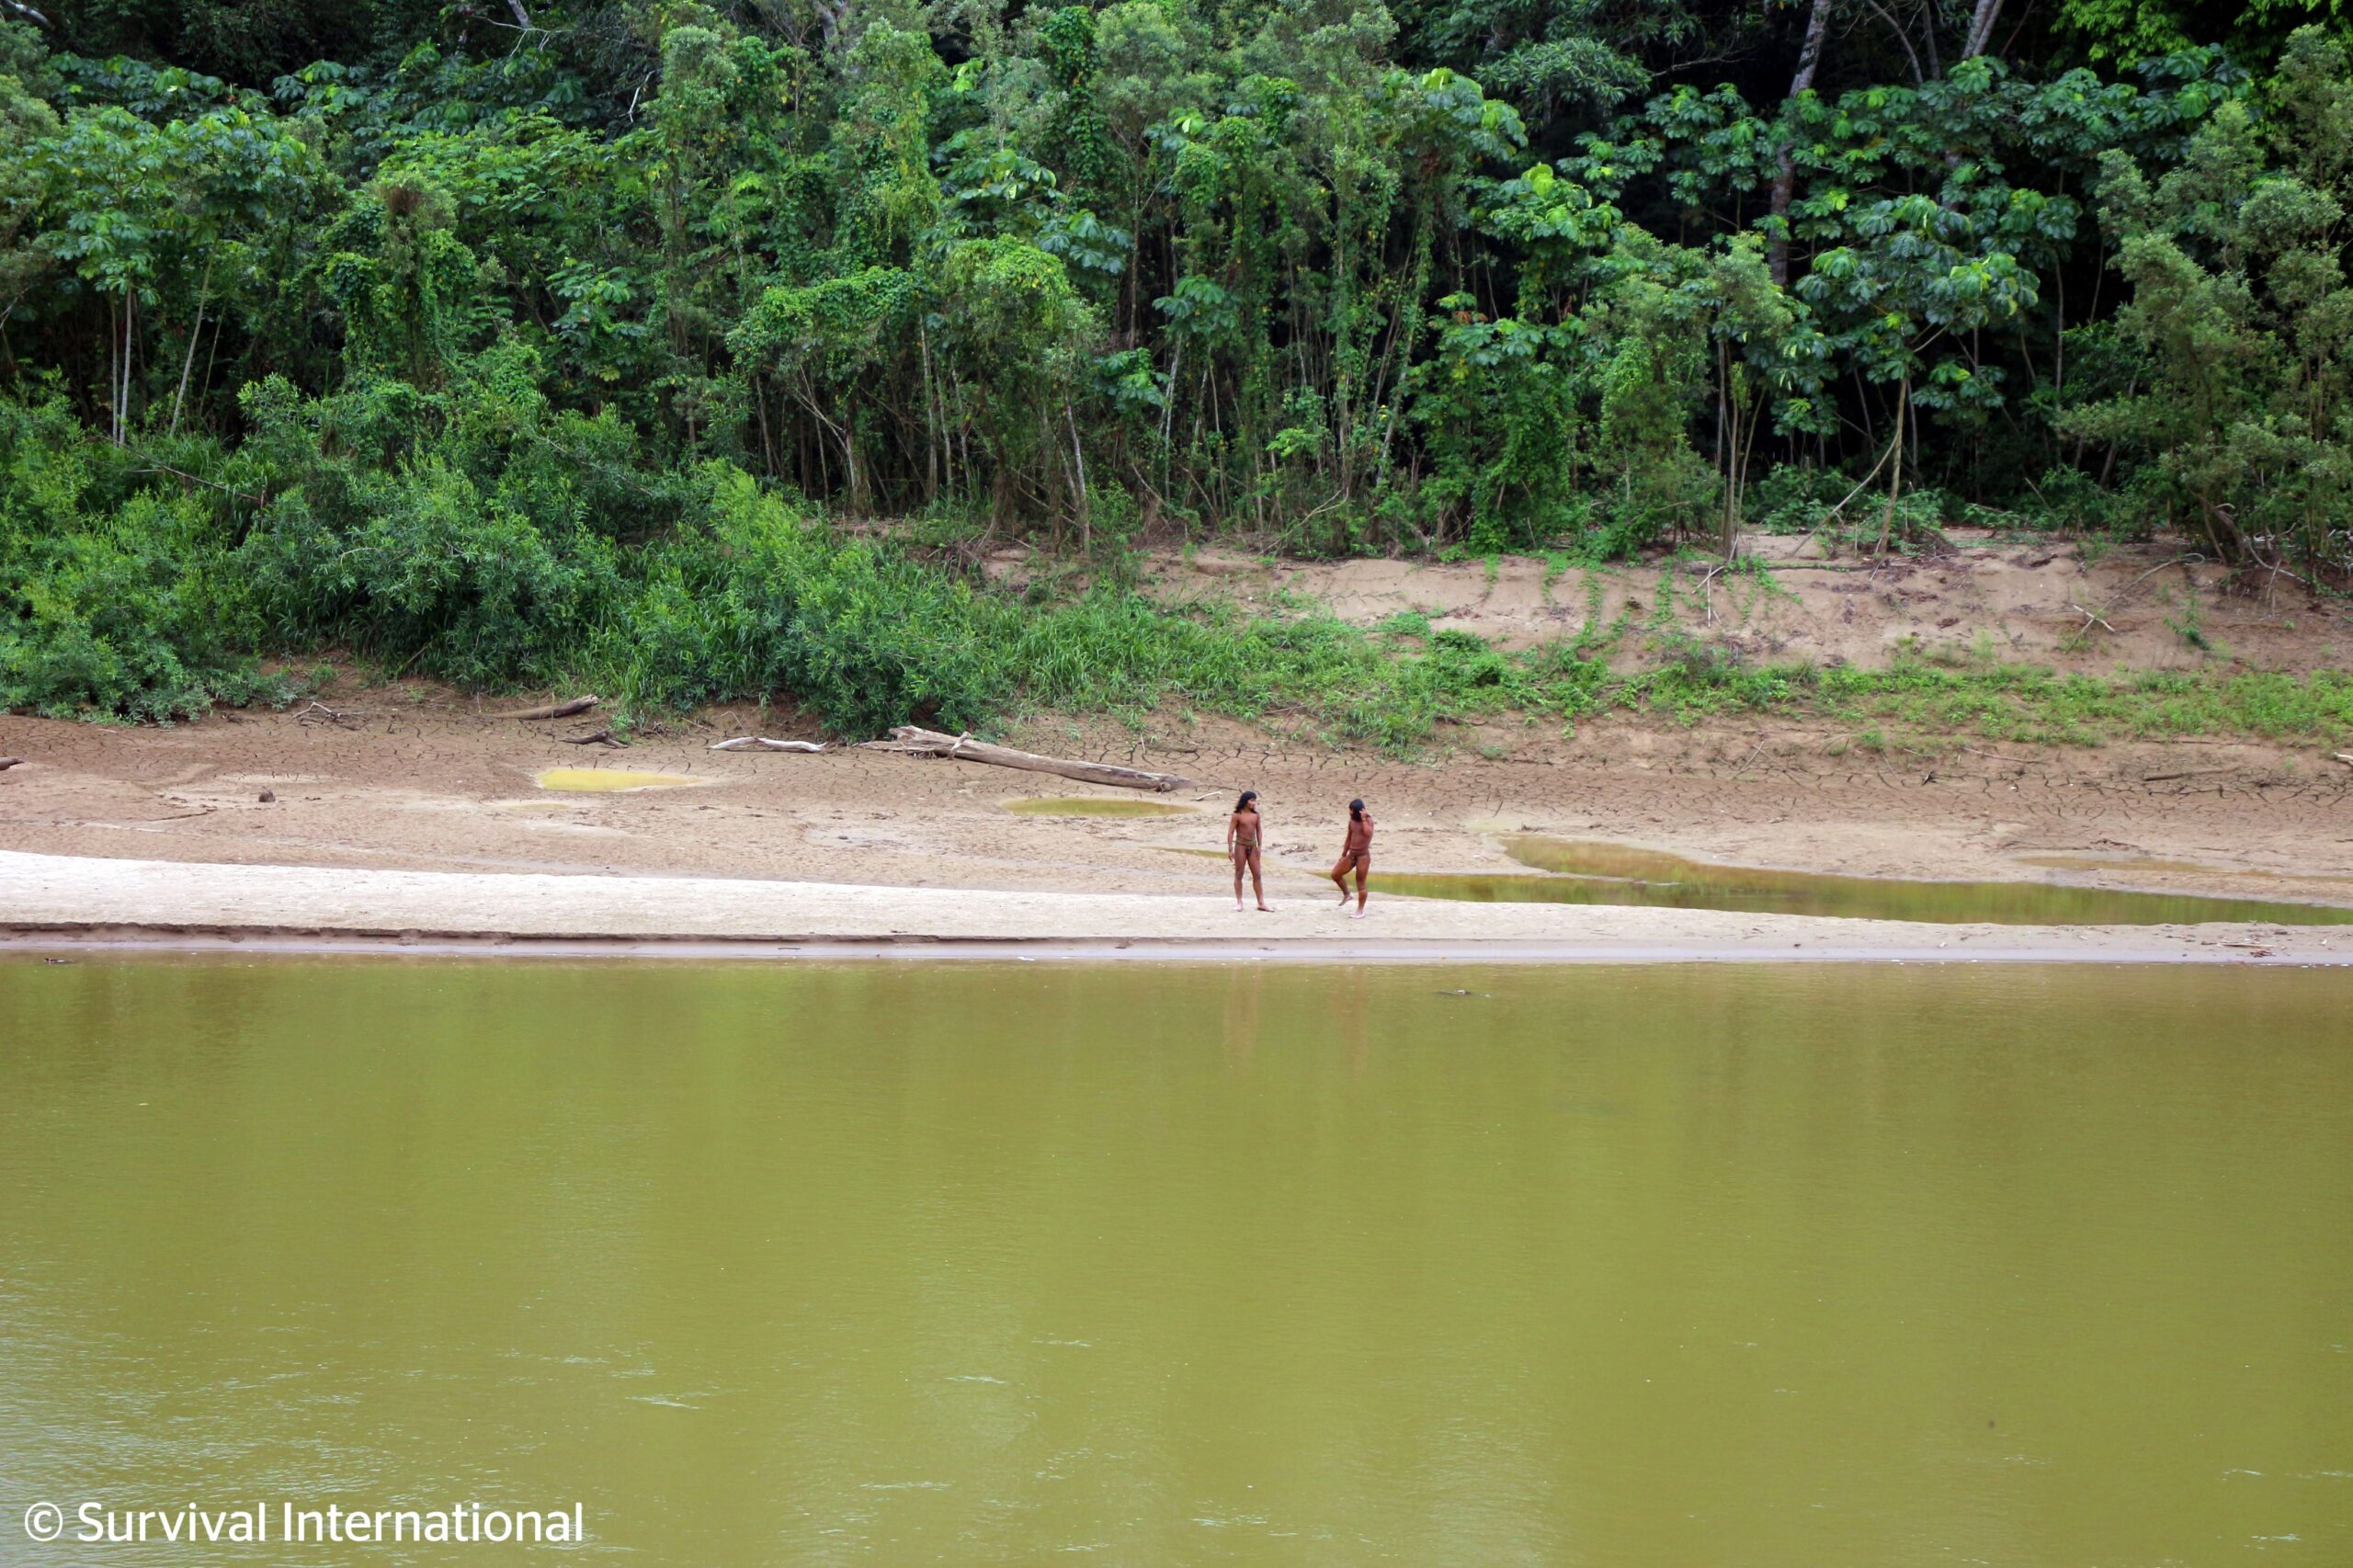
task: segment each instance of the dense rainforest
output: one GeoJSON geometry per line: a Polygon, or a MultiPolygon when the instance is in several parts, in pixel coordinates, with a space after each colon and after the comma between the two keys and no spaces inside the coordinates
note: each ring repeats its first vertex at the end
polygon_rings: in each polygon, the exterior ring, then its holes
{"type": "Polygon", "coordinates": [[[1313,618],[1280,623],[1159,608],[1124,585],[1137,545],[1227,540],[1301,554],[1730,550],[1743,528],[1819,528],[1869,552],[1918,548],[1960,522],[2181,539],[2206,557],[2340,591],[2353,522],[2353,65],[2333,8],[2283,0],[0,0],[0,708],[154,720],[287,688],[256,659],[330,648],[478,688],[599,677],[636,709],[782,694],[847,732],[911,717],[979,725],[1014,700],[1098,707],[1265,690],[1267,670],[1349,694],[1351,731],[1382,737],[1436,686],[1483,686],[1568,712],[1601,678],[1575,650],[1504,661],[1467,639],[1417,639],[1412,668],[1313,618]],[[1017,597],[980,582],[974,545],[1018,537],[1070,565],[1017,597]]]}

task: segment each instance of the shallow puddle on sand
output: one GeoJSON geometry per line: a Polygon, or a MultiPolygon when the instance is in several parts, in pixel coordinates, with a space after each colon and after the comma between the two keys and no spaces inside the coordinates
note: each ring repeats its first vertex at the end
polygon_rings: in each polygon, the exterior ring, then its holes
{"type": "Polygon", "coordinates": [[[2032,925],[2141,925],[2245,922],[2298,925],[2353,925],[2353,907],[2165,894],[2029,881],[1927,881],[1818,874],[1698,862],[1661,852],[1603,843],[1516,834],[1504,838],[1506,853],[1539,874],[1376,874],[1373,888],[1399,895],[1473,901],[1654,906],[1930,922],[2032,925]]]}
{"type": "Polygon", "coordinates": [[[1086,797],[1017,799],[1003,801],[1004,809],[1017,814],[1050,816],[1083,816],[1138,818],[1199,814],[1197,807],[1180,803],[1118,798],[1086,797]]]}
{"type": "Polygon", "coordinates": [[[686,775],[622,769],[579,767],[557,767],[545,770],[535,776],[535,782],[543,789],[566,792],[613,792],[638,790],[700,786],[713,780],[686,775]]]}

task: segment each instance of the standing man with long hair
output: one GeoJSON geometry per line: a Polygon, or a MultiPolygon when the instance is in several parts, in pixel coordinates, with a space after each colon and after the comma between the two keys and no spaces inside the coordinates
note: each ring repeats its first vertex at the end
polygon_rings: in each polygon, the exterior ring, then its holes
{"type": "Polygon", "coordinates": [[[1229,820],[1226,847],[1233,867],[1233,890],[1237,913],[1245,911],[1242,892],[1244,871],[1247,869],[1260,911],[1272,911],[1264,897],[1261,856],[1264,825],[1256,806],[1257,791],[1246,790],[1242,793],[1229,820]]]}
{"type": "Polygon", "coordinates": [[[1375,824],[1359,798],[1349,802],[1350,816],[1341,858],[1329,875],[1340,889],[1340,906],[1345,909],[1350,897],[1347,875],[1353,869],[1357,878],[1355,893],[1357,907],[1351,914],[1350,918],[1364,918],[1370,861],[1370,847],[1375,824]]]}

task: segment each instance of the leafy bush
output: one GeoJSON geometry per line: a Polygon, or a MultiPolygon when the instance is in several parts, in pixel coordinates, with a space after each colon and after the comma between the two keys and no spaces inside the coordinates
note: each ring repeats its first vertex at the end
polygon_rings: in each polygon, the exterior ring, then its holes
{"type": "Polygon", "coordinates": [[[63,717],[157,721],[200,712],[216,701],[244,702],[282,695],[281,685],[260,675],[248,650],[254,618],[244,587],[229,564],[214,509],[195,497],[145,490],[109,505],[101,494],[109,476],[86,460],[71,415],[55,403],[31,408],[0,401],[0,708],[63,717]]]}
{"type": "Polygon", "coordinates": [[[286,640],[340,642],[414,671],[477,688],[552,678],[577,658],[572,653],[594,604],[610,596],[616,582],[609,550],[593,535],[574,535],[559,547],[515,510],[483,497],[470,477],[432,460],[365,482],[355,497],[358,517],[352,526],[337,528],[311,509],[299,493],[279,502],[259,521],[238,558],[286,640]]]}

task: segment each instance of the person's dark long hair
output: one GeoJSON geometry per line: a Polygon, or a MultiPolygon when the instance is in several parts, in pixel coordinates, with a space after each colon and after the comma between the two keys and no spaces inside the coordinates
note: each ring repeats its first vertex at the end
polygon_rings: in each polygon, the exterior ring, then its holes
{"type": "Polygon", "coordinates": [[[1250,809],[1252,804],[1257,798],[1257,792],[1254,790],[1246,790],[1242,792],[1234,809],[1235,813],[1250,809]]]}
{"type": "Polygon", "coordinates": [[[1361,820],[1365,808],[1365,802],[1360,799],[1350,801],[1349,807],[1352,820],[1361,820]]]}

